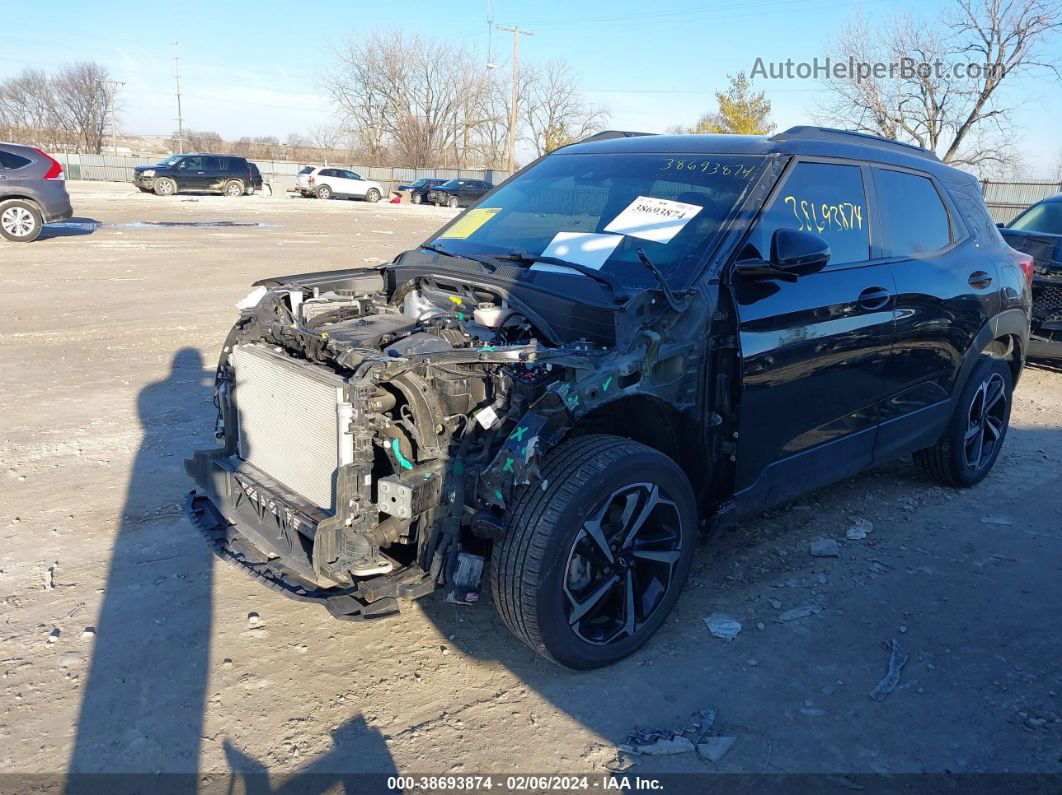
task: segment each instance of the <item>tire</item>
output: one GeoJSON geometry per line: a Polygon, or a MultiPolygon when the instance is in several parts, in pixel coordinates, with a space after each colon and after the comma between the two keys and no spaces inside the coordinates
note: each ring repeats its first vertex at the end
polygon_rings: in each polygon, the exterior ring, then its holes
{"type": "Polygon", "coordinates": [[[512,506],[512,525],[493,546],[490,577],[493,599],[506,626],[537,653],[561,665],[583,671],[614,663],[641,647],[664,622],[678,598],[692,563],[696,538],[696,510],[693,489],[676,463],[652,448],[617,436],[590,435],[565,442],[547,455],[541,471],[546,488],[524,488],[512,506]],[[641,590],[642,609],[631,610],[625,594],[641,590]],[[631,547],[613,545],[630,534],[631,547]],[[645,510],[655,493],[655,508],[645,510]],[[580,608],[585,615],[571,619],[580,608]],[[654,602],[646,612],[644,600],[654,602]],[[634,522],[624,523],[624,513],[634,522]]]}
{"type": "Polygon", "coordinates": [[[455,196],[451,196],[446,203],[448,207],[453,208],[457,208],[459,205],[459,199],[455,196]]]}
{"type": "Polygon", "coordinates": [[[424,200],[422,194],[417,192],[413,192],[410,200],[412,204],[422,204],[424,200]]]}
{"type": "Polygon", "coordinates": [[[380,200],[381,196],[380,192],[376,189],[369,189],[366,193],[364,198],[366,202],[372,203],[376,203],[380,200]]]}
{"type": "Polygon", "coordinates": [[[953,416],[940,440],[933,446],[914,452],[913,457],[916,465],[924,476],[943,485],[955,487],[971,487],[986,477],[999,455],[1009,426],[1013,389],[1013,375],[1007,362],[997,358],[983,357],[975,367],[961,393],[953,416]]]}
{"type": "Polygon", "coordinates": [[[250,196],[255,195],[256,189],[253,185],[249,185],[245,191],[245,195],[250,196]]]}
{"type": "Polygon", "coordinates": [[[170,196],[176,194],[177,188],[175,181],[167,177],[161,177],[156,179],[153,185],[153,189],[157,196],[170,196]]]}
{"type": "Polygon", "coordinates": [[[327,185],[321,185],[316,189],[315,194],[316,198],[326,200],[331,198],[332,194],[332,189],[327,185]]]}
{"type": "Polygon", "coordinates": [[[31,202],[23,200],[9,200],[0,203],[0,236],[7,240],[14,242],[31,242],[39,238],[43,225],[43,217],[39,209],[31,202]]]}
{"type": "Polygon", "coordinates": [[[233,198],[243,196],[245,191],[244,183],[240,180],[233,179],[226,182],[223,187],[222,194],[228,197],[233,198]]]}
{"type": "Polygon", "coordinates": [[[148,193],[152,192],[151,189],[140,186],[137,186],[138,191],[139,191],[143,193],[148,193]]]}

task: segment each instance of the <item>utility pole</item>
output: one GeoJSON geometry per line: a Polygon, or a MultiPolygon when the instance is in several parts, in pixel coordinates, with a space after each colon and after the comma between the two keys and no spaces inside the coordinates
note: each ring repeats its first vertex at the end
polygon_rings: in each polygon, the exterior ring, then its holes
{"type": "Polygon", "coordinates": [[[113,80],[107,80],[108,92],[108,96],[110,108],[113,155],[117,156],[117,133],[116,100],[115,95],[118,86],[124,86],[125,82],[113,80]]]}
{"type": "Polygon", "coordinates": [[[509,117],[509,123],[507,147],[508,151],[507,160],[507,168],[510,173],[515,172],[515,155],[517,120],[518,87],[519,73],[519,35],[533,36],[531,32],[521,30],[518,25],[511,28],[498,26],[499,30],[513,33],[512,95],[509,117]]]}
{"type": "Polygon", "coordinates": [[[184,139],[183,130],[183,120],[181,106],[181,94],[180,81],[179,62],[178,41],[172,42],[174,55],[176,91],[177,109],[177,120],[178,130],[177,141],[178,153],[183,153],[183,143],[184,139]]]}

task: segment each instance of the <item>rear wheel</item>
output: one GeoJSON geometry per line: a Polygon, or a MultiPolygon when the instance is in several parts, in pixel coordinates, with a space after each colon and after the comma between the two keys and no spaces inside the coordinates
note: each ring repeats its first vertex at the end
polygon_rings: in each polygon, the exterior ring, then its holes
{"type": "Polygon", "coordinates": [[[223,195],[230,197],[238,197],[244,195],[245,187],[242,181],[233,179],[225,183],[222,191],[223,195]]]}
{"type": "Polygon", "coordinates": [[[166,177],[161,177],[156,179],[153,186],[155,193],[160,196],[169,196],[175,194],[177,189],[176,183],[173,179],[166,177]]]}
{"type": "Polygon", "coordinates": [[[974,369],[961,394],[953,416],[941,439],[933,446],[915,452],[913,456],[916,465],[926,477],[947,486],[966,487],[974,485],[986,477],[999,455],[1009,424],[1013,387],[1013,378],[1008,362],[985,356],[974,369]]]}
{"type": "Polygon", "coordinates": [[[43,218],[39,209],[31,203],[23,200],[11,200],[0,203],[0,236],[10,241],[17,242],[32,242],[39,236],[43,226],[43,218]]]}
{"type": "Polygon", "coordinates": [[[490,577],[493,597],[502,618],[511,631],[538,653],[566,667],[588,670],[613,663],[635,651],[651,637],[670,613],[686,580],[694,553],[696,512],[693,492],[683,472],[673,461],[652,448],[616,436],[594,435],[567,441],[548,455],[541,471],[546,488],[525,488],[512,508],[512,525],[493,547],[490,577]]]}
{"type": "Polygon", "coordinates": [[[318,199],[330,199],[332,195],[332,191],[329,185],[321,185],[316,189],[315,194],[318,199]]]}
{"type": "Polygon", "coordinates": [[[375,203],[379,201],[381,197],[381,193],[376,189],[371,189],[366,192],[365,197],[365,201],[372,203],[375,203]]]}

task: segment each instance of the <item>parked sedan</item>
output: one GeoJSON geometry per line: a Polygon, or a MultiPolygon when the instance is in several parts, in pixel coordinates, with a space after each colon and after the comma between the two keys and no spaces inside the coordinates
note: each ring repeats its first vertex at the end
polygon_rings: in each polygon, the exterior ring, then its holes
{"type": "Polygon", "coordinates": [[[39,236],[44,223],[62,220],[72,216],[70,199],[65,186],[63,170],[61,164],[40,150],[32,147],[0,142],[0,236],[13,242],[31,242],[39,236]]]}
{"type": "Polygon", "coordinates": [[[1062,192],[1038,202],[1000,229],[1002,236],[1010,246],[1031,256],[1034,261],[1032,318],[1029,355],[1035,357],[1062,358],[1062,192]]]}
{"type": "Polygon", "coordinates": [[[341,198],[359,198],[371,203],[377,202],[384,196],[384,189],[379,183],[365,179],[352,171],[334,167],[316,167],[308,166],[301,169],[296,178],[296,190],[305,197],[315,197],[320,199],[341,198]]]}
{"type": "Polygon", "coordinates": [[[398,186],[398,191],[410,191],[410,203],[417,204],[425,203],[427,195],[431,188],[432,188],[448,181],[444,179],[434,178],[420,178],[408,184],[403,184],[398,186]]]}
{"type": "Polygon", "coordinates": [[[464,206],[472,203],[494,188],[492,184],[481,180],[463,179],[454,179],[429,189],[427,201],[436,205],[454,207],[464,206]]]}

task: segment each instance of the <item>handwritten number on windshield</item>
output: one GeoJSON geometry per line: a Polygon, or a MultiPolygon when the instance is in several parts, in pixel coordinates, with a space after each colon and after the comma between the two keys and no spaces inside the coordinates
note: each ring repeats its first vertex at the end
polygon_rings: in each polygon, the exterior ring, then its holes
{"type": "Polygon", "coordinates": [[[748,179],[755,167],[742,164],[727,164],[712,160],[691,160],[668,158],[660,170],[685,171],[692,171],[712,175],[720,174],[724,176],[730,176],[743,179],[748,179]]]}

